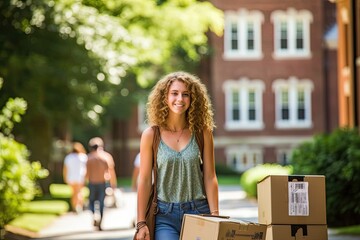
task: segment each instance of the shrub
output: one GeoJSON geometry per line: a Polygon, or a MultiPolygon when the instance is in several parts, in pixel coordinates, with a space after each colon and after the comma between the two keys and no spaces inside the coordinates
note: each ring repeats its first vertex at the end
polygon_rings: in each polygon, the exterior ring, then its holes
{"type": "Polygon", "coordinates": [[[294,173],[299,174],[316,174],[325,175],[326,181],[327,222],[329,226],[344,226],[360,224],[360,173],[360,138],[358,130],[354,129],[341,128],[334,131],[330,134],[320,134],[314,137],[312,141],[301,144],[298,148],[293,151],[292,162],[294,169],[294,173]]]}
{"type": "MultiPolygon", "coordinates": [[[[5,225],[19,214],[20,208],[24,202],[32,200],[37,192],[36,180],[39,178],[43,178],[48,175],[48,171],[42,168],[39,162],[34,162],[30,163],[28,160],[29,153],[26,146],[14,140],[11,134],[14,124],[21,121],[21,115],[25,113],[26,107],[26,103],[22,98],[9,99],[5,104],[0,113],[0,230],[4,228],[5,225]]],[[[1,89],[3,80],[0,76],[0,87],[1,89]]]]}
{"type": "Polygon", "coordinates": [[[290,166],[282,166],[278,164],[272,163],[268,163],[266,164],[258,165],[254,167],[249,169],[243,173],[240,179],[240,183],[243,189],[246,193],[248,197],[257,197],[257,183],[265,177],[269,175],[290,175],[292,172],[292,167],[290,166]]]}
{"type": "Polygon", "coordinates": [[[30,163],[27,159],[28,153],[26,146],[17,142],[11,138],[6,138],[0,132],[0,176],[1,180],[0,185],[0,228],[3,228],[5,224],[18,215],[20,207],[24,202],[32,200],[38,189],[35,180],[38,178],[47,176],[47,171],[42,169],[39,162],[34,162],[30,163]]]}

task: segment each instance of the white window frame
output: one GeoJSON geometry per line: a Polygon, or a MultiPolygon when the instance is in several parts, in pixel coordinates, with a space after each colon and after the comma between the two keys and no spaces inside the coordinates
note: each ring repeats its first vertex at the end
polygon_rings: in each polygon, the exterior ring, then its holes
{"type": "Polygon", "coordinates": [[[224,60],[255,60],[262,59],[263,57],[261,42],[262,42],[261,29],[261,25],[264,20],[264,15],[260,11],[254,10],[240,9],[237,11],[225,11],[225,17],[224,40],[224,60]],[[247,40],[248,42],[248,32],[249,28],[247,24],[250,23],[249,22],[253,24],[253,45],[254,49],[248,49],[247,40]],[[238,49],[236,50],[232,49],[231,44],[233,39],[232,34],[232,24],[236,24],[237,28],[237,35],[235,40],[238,40],[238,49]]]}
{"type": "Polygon", "coordinates": [[[311,58],[310,30],[310,25],[313,20],[313,16],[311,12],[307,10],[296,10],[290,7],[287,11],[283,11],[279,10],[275,11],[271,14],[271,19],[274,25],[274,50],[273,57],[274,59],[295,58],[311,58]],[[302,22],[303,48],[301,49],[296,49],[297,22],[302,22]],[[281,25],[282,21],[286,23],[287,35],[287,49],[281,49],[280,45],[281,37],[281,25]]]}
{"type": "Polygon", "coordinates": [[[225,107],[226,111],[225,130],[260,130],[264,128],[262,108],[263,103],[262,99],[265,88],[265,84],[260,80],[250,80],[247,78],[242,78],[238,80],[229,80],[225,81],[223,85],[223,89],[225,96],[225,107]],[[239,93],[240,119],[235,121],[233,118],[233,91],[237,91],[239,93]],[[252,89],[255,93],[255,120],[250,120],[249,117],[248,111],[250,107],[249,104],[249,93],[252,89]]]}
{"type": "Polygon", "coordinates": [[[312,107],[311,102],[311,93],[313,89],[313,82],[307,79],[298,80],[296,77],[291,76],[286,80],[282,79],[278,79],[273,82],[273,90],[275,93],[275,102],[276,116],[275,127],[279,129],[300,128],[312,128],[312,118],[311,111],[312,107]],[[282,90],[287,88],[288,92],[288,101],[289,115],[287,120],[282,118],[282,90]],[[299,90],[304,90],[304,109],[305,119],[299,119],[298,112],[299,105],[298,102],[298,94],[299,90]]]}
{"type": "Polygon", "coordinates": [[[225,150],[226,159],[226,163],[229,168],[233,169],[238,172],[243,172],[247,170],[260,164],[263,164],[263,153],[262,149],[257,147],[243,146],[230,146],[232,147],[227,147],[225,150]],[[244,163],[244,158],[247,158],[246,163],[244,163]],[[254,160],[254,156],[255,158],[255,163],[254,160]]]}

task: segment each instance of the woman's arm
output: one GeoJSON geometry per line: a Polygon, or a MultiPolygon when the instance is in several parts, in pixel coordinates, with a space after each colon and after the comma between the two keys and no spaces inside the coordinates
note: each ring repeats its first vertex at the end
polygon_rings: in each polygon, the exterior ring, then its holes
{"type": "Polygon", "coordinates": [[[204,138],[203,161],[204,181],[205,189],[210,209],[210,213],[213,215],[219,215],[219,211],[218,188],[218,182],[215,170],[214,147],[213,136],[212,132],[208,130],[203,130],[204,138]]]}
{"type": "MultiPolygon", "coordinates": [[[[152,172],[153,156],[152,143],[153,145],[154,132],[152,128],[147,128],[143,133],[141,137],[140,148],[140,160],[141,158],[138,183],[137,202],[137,222],[145,221],[146,209],[148,201],[150,196],[150,192],[152,184],[152,172]]],[[[149,234],[149,231],[147,227],[142,227],[138,233],[138,237],[144,236],[146,232],[148,238],[149,234]]]]}

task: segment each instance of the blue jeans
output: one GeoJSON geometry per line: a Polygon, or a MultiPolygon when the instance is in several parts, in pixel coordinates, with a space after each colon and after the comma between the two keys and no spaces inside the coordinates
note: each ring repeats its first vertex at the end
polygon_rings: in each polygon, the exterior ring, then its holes
{"type": "Polygon", "coordinates": [[[155,240],[179,240],[180,236],[181,229],[183,217],[184,214],[209,214],[210,212],[209,206],[206,198],[202,200],[196,200],[188,202],[175,203],[171,203],[165,202],[158,200],[158,212],[156,216],[155,235],[155,240]]]}
{"type": "Polygon", "coordinates": [[[95,201],[97,201],[99,202],[100,214],[102,220],[104,209],[104,204],[105,196],[106,184],[104,183],[98,183],[96,184],[90,183],[88,184],[89,190],[89,208],[93,214],[95,211],[95,201]]]}

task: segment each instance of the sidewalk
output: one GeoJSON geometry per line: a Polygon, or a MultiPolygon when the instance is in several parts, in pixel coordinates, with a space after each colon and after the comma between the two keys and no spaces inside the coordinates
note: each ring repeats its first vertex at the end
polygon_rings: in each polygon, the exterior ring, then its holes
{"type": "MultiPolygon", "coordinates": [[[[99,240],[131,240],[134,233],[133,222],[136,217],[136,193],[124,190],[121,199],[118,203],[120,207],[114,208],[106,208],[102,225],[103,231],[97,231],[92,224],[92,217],[90,211],[85,211],[79,214],[69,213],[65,214],[45,229],[35,236],[29,237],[8,233],[4,236],[6,240],[23,240],[27,239],[42,240],[46,239],[53,240],[90,240],[94,239],[99,240]]],[[[220,186],[219,200],[220,202],[220,214],[247,221],[257,222],[257,201],[246,199],[245,194],[239,186],[220,186]]],[[[360,236],[335,236],[329,229],[329,240],[359,240],[360,236]]]]}

